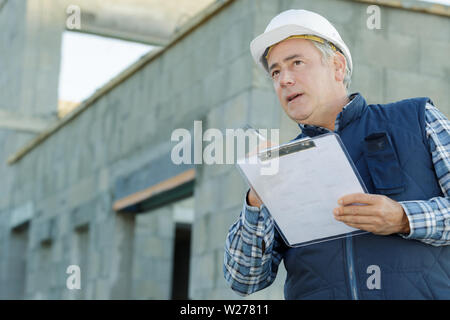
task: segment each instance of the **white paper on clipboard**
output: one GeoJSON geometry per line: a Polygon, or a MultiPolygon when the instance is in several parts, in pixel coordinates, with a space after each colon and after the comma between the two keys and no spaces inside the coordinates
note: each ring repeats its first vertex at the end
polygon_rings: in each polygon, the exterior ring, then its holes
{"type": "Polygon", "coordinates": [[[333,209],[338,206],[337,200],[346,194],[367,192],[365,186],[338,135],[331,132],[317,137],[298,140],[278,147],[272,148],[238,161],[237,166],[244,177],[256,192],[274,219],[277,229],[288,246],[295,247],[361,234],[368,232],[350,227],[334,218],[333,209]],[[261,174],[261,168],[268,165],[270,161],[278,161],[276,174],[266,175],[261,174]]]}

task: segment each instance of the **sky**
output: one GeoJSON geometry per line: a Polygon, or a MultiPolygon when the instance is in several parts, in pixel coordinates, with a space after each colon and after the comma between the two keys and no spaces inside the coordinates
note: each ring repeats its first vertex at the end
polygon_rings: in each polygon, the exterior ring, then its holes
{"type": "Polygon", "coordinates": [[[130,65],[155,47],[147,45],[81,33],[67,31],[63,33],[61,67],[59,83],[59,100],[63,100],[77,102],[81,102],[92,94],[99,88],[130,65]]]}

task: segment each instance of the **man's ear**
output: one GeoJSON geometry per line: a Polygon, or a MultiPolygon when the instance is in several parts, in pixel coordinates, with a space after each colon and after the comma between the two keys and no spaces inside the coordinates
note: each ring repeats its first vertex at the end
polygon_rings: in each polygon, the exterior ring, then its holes
{"type": "Polygon", "coordinates": [[[341,83],[344,79],[345,75],[346,64],[346,60],[343,54],[337,51],[333,58],[333,64],[335,75],[335,80],[341,83]]]}

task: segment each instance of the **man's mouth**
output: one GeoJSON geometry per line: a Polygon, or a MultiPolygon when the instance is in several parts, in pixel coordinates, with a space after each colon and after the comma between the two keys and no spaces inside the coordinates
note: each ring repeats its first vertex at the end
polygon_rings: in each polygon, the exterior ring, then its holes
{"type": "Polygon", "coordinates": [[[292,94],[288,96],[287,95],[287,99],[286,97],[288,103],[294,100],[304,94],[300,93],[294,93],[296,94],[292,94]]]}

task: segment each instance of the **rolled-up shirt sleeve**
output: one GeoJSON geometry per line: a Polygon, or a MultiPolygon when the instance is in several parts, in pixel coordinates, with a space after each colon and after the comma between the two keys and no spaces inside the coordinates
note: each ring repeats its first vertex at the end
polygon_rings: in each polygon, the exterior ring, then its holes
{"type": "Polygon", "coordinates": [[[244,204],[238,220],[231,226],[225,243],[224,264],[223,269],[225,279],[233,290],[237,293],[244,296],[265,288],[271,284],[275,280],[279,265],[282,259],[282,254],[276,249],[280,246],[276,239],[273,219],[264,204],[260,208],[249,206],[244,199],[244,204]]]}
{"type": "Polygon", "coordinates": [[[424,201],[406,201],[400,202],[409,220],[410,230],[410,234],[400,234],[406,239],[415,239],[435,246],[450,245],[450,136],[450,121],[435,107],[432,104],[428,103],[425,111],[426,131],[436,175],[444,195],[443,197],[437,197],[424,201]]]}

